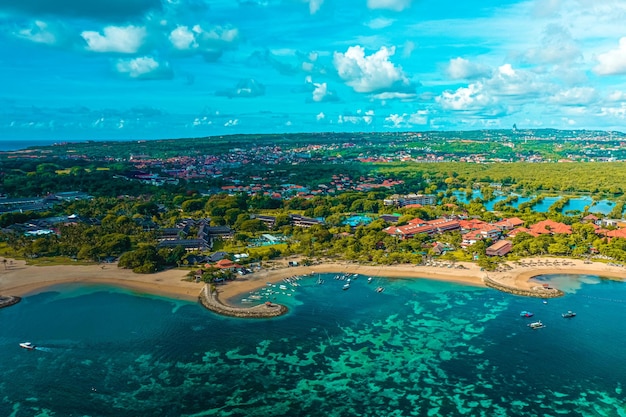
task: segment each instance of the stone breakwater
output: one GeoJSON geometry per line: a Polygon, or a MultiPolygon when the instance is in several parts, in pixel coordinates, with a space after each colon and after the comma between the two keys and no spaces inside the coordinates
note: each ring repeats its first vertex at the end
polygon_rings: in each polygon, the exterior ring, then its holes
{"type": "Polygon", "coordinates": [[[13,305],[16,304],[21,301],[21,298],[16,296],[0,296],[0,308],[8,307],[13,305]]]}
{"type": "Polygon", "coordinates": [[[555,298],[563,296],[564,292],[555,288],[540,286],[535,286],[528,290],[524,289],[513,288],[498,282],[488,277],[484,277],[483,280],[486,286],[496,289],[500,291],[516,295],[537,298],[555,298]]]}
{"type": "Polygon", "coordinates": [[[216,313],[227,316],[243,318],[265,318],[276,317],[285,314],[287,311],[287,307],[279,304],[271,303],[267,303],[251,307],[244,308],[229,306],[220,302],[218,298],[218,292],[215,290],[211,290],[209,285],[207,283],[202,290],[199,296],[200,303],[206,308],[216,313]]]}

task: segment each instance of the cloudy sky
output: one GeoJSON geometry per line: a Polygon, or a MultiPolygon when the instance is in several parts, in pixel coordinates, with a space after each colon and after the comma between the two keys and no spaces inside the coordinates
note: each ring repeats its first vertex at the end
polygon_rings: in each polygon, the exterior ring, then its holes
{"type": "Polygon", "coordinates": [[[88,0],[0,0],[0,137],[12,139],[124,139],[194,137],[238,133],[334,131],[408,131],[498,128],[518,128],[626,129],[626,1],[622,0],[88,0]]]}

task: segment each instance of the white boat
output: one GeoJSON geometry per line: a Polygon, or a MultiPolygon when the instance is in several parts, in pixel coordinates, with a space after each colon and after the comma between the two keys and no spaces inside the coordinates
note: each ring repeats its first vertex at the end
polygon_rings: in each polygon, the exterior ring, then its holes
{"type": "Polygon", "coordinates": [[[373,278],[372,277],[368,277],[368,284],[372,282],[373,280],[373,278]]]}
{"type": "Polygon", "coordinates": [[[376,292],[381,293],[384,291],[384,287],[380,286],[376,288],[376,292]]]}
{"type": "Polygon", "coordinates": [[[576,313],[570,310],[566,313],[562,313],[562,317],[565,318],[572,318],[576,316],[576,313]]]}
{"type": "Polygon", "coordinates": [[[23,342],[18,344],[22,348],[29,350],[35,350],[36,348],[37,347],[30,342],[23,342]]]}
{"type": "Polygon", "coordinates": [[[344,290],[348,290],[350,287],[350,283],[347,283],[343,285],[342,289],[344,290]]]}
{"type": "Polygon", "coordinates": [[[539,329],[545,327],[543,323],[541,321],[537,321],[529,324],[528,325],[531,329],[536,330],[534,329],[539,329]]]}

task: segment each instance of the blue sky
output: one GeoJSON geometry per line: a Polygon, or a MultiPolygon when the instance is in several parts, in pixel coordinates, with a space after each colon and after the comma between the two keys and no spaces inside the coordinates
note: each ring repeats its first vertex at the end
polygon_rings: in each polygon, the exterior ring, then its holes
{"type": "Polygon", "coordinates": [[[0,138],[70,140],[198,137],[224,134],[329,131],[409,131],[499,128],[549,128],[626,130],[626,3],[622,0],[533,0],[529,1],[483,0],[157,0],[0,0],[0,138]]]}

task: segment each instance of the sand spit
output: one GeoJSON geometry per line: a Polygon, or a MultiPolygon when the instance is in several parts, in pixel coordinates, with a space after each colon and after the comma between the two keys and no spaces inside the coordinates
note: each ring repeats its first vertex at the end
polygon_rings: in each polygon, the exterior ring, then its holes
{"type": "Polygon", "coordinates": [[[263,304],[245,308],[241,307],[235,307],[221,303],[218,298],[218,290],[212,289],[210,285],[206,284],[202,290],[199,299],[201,304],[208,309],[216,313],[227,316],[243,318],[267,318],[279,316],[284,314],[288,311],[285,306],[276,303],[266,302],[263,304]]]}

